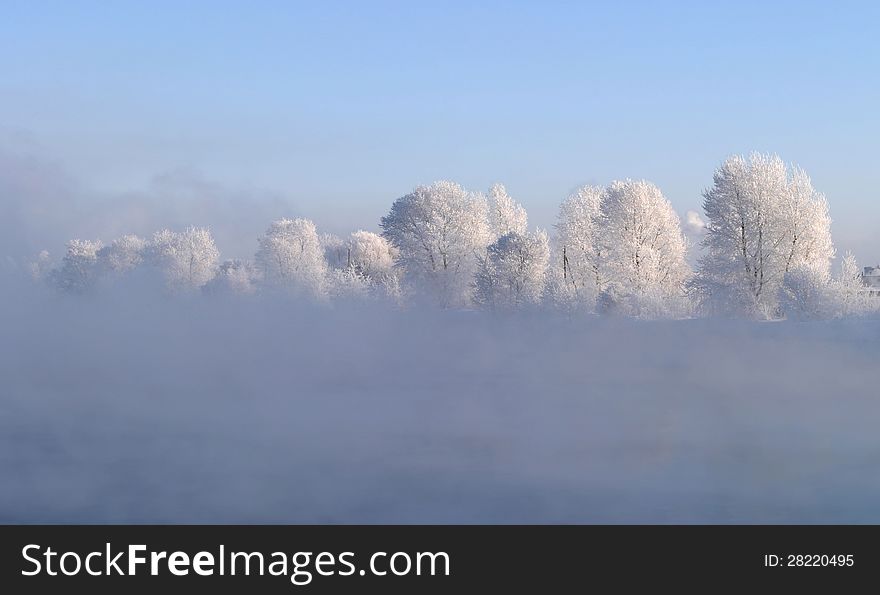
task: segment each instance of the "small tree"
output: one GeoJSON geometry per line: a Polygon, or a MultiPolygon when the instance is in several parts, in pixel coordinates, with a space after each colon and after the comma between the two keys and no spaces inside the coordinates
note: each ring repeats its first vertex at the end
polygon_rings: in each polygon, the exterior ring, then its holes
{"type": "Polygon", "coordinates": [[[349,243],[342,238],[336,235],[327,233],[324,233],[319,236],[320,245],[323,250],[325,260],[329,269],[347,269],[350,265],[350,248],[349,243]]]}
{"type": "Polygon", "coordinates": [[[166,229],[155,233],[147,251],[153,263],[160,267],[164,274],[169,287],[176,290],[192,290],[200,288],[213,278],[216,269],[219,252],[209,231],[204,228],[189,227],[182,232],[174,232],[166,229]]]}
{"type": "Polygon", "coordinates": [[[509,233],[526,234],[528,225],[527,211],[518,203],[510,197],[504,185],[497,183],[490,188],[488,201],[489,205],[489,220],[493,237],[498,238],[509,233]]]}
{"type": "Polygon", "coordinates": [[[394,269],[398,251],[387,239],[378,234],[367,231],[360,230],[351,234],[349,241],[349,264],[362,274],[373,279],[379,279],[386,276],[395,274],[394,269]]]}
{"type": "Polygon", "coordinates": [[[546,232],[540,230],[533,234],[507,233],[489,246],[485,257],[481,258],[476,278],[476,296],[478,303],[494,308],[506,309],[519,307],[530,304],[537,304],[541,299],[543,293],[546,273],[549,261],[549,242],[546,232]]]}
{"type": "Polygon", "coordinates": [[[851,252],[847,252],[843,258],[838,276],[832,283],[832,290],[835,297],[836,310],[837,316],[844,317],[865,315],[869,310],[880,308],[880,300],[871,296],[865,285],[862,275],[862,271],[855,257],[851,252]]]}
{"type": "Polygon", "coordinates": [[[68,242],[67,250],[62,262],[61,268],[52,271],[48,277],[60,290],[71,293],[82,293],[92,289],[99,277],[100,271],[98,264],[98,252],[104,247],[99,239],[95,241],[75,239],[68,242]]]}
{"type": "Polygon", "coordinates": [[[102,248],[98,253],[99,260],[103,268],[111,272],[118,273],[129,272],[142,264],[149,244],[146,240],[135,235],[125,235],[115,240],[108,246],[102,248]]]}
{"type": "Polygon", "coordinates": [[[45,281],[52,273],[52,265],[50,255],[48,251],[42,250],[32,261],[28,263],[28,268],[31,276],[34,281],[45,281]]]}
{"type": "Polygon", "coordinates": [[[324,297],[324,284],[327,267],[322,246],[313,222],[305,219],[282,219],[272,223],[263,237],[259,238],[259,249],[256,255],[256,263],[268,285],[297,292],[304,291],[315,297],[324,297]]]}
{"type": "Polygon", "coordinates": [[[799,264],[790,268],[785,274],[780,295],[780,305],[784,314],[791,319],[827,319],[837,315],[836,300],[832,289],[830,275],[821,267],[811,267],[805,264],[799,264]]]}
{"type": "Polygon", "coordinates": [[[400,290],[395,263],[397,251],[384,237],[372,232],[360,230],[351,234],[347,240],[340,240],[335,252],[344,256],[339,259],[339,266],[333,268],[330,280],[330,293],[335,297],[362,297],[382,295],[396,299],[400,298],[400,290]]]}
{"type": "Polygon", "coordinates": [[[240,294],[247,295],[255,293],[261,277],[260,271],[251,262],[237,259],[227,260],[220,264],[215,275],[203,288],[206,293],[215,294],[240,294]]]}

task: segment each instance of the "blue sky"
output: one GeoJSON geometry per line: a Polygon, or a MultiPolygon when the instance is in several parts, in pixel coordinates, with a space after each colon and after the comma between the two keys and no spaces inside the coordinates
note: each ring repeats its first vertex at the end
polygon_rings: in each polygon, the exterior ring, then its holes
{"type": "Polygon", "coordinates": [[[184,170],[223,186],[272,192],[290,202],[292,214],[312,217],[324,229],[340,232],[359,227],[374,228],[392,201],[417,184],[448,177],[476,190],[500,180],[528,208],[533,224],[551,226],[560,200],[576,185],[629,177],[657,182],[680,213],[699,208],[701,191],[711,182],[712,171],[727,154],[756,150],[775,152],[805,168],[830,201],[838,250],[853,248],[862,261],[880,261],[880,196],[875,163],[880,129],[880,43],[877,34],[880,10],[874,2],[310,2],[0,2],[0,141],[4,150],[39,152],[96,192],[109,193],[149,188],[153,177],[184,170]]]}

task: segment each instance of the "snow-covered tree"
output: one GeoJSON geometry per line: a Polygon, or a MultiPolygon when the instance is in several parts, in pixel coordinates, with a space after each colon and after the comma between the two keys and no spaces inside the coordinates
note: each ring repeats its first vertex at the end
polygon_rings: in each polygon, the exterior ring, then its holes
{"type": "Polygon", "coordinates": [[[334,234],[324,233],[319,235],[319,239],[327,265],[331,269],[347,269],[350,265],[349,243],[342,238],[334,234]]]}
{"type": "Polygon", "coordinates": [[[526,234],[528,225],[527,211],[522,206],[509,196],[504,185],[497,183],[490,188],[488,197],[489,211],[489,221],[492,234],[496,239],[506,234],[511,233],[526,234]]]}
{"type": "Polygon", "coordinates": [[[706,306],[739,314],[769,318],[780,316],[778,298],[786,273],[796,268],[827,272],[833,254],[827,205],[824,197],[813,189],[810,180],[802,170],[796,169],[790,173],[780,158],[774,155],[754,154],[747,158],[738,155],[727,159],[715,173],[713,186],[704,193],[704,207],[708,223],[703,244],[707,252],[700,262],[699,276],[696,285],[706,306]]]}
{"type": "Polygon", "coordinates": [[[50,255],[48,251],[42,250],[32,261],[28,263],[28,268],[31,276],[34,281],[45,281],[51,273],[52,265],[50,255]]]}
{"type": "Polygon", "coordinates": [[[428,186],[422,186],[395,201],[388,215],[382,218],[383,235],[399,252],[399,265],[403,267],[406,275],[420,290],[428,293],[444,306],[465,306],[471,304],[473,279],[479,257],[483,255],[490,239],[487,201],[482,195],[469,192],[453,182],[441,181],[428,186]]]}
{"type": "Polygon", "coordinates": [[[324,233],[318,237],[328,266],[325,272],[323,292],[332,299],[365,298],[370,292],[370,281],[352,267],[351,258],[351,243],[334,234],[324,233]]]}
{"type": "Polygon", "coordinates": [[[593,308],[603,285],[601,266],[602,254],[598,233],[601,214],[600,208],[605,189],[594,186],[582,186],[566,198],[561,205],[556,226],[558,234],[557,249],[553,264],[553,277],[561,279],[560,292],[572,295],[574,300],[589,309],[593,308]]]}
{"type": "Polygon", "coordinates": [[[350,265],[362,274],[370,278],[378,280],[385,277],[396,274],[394,269],[398,251],[387,239],[378,234],[367,231],[360,230],[351,234],[349,241],[349,253],[350,265]]]}
{"type": "Polygon", "coordinates": [[[783,196],[782,207],[782,218],[785,230],[784,243],[784,273],[799,267],[805,267],[813,270],[820,276],[826,276],[830,274],[831,261],[835,254],[830,228],[831,220],[826,198],[813,188],[811,180],[804,170],[794,167],[789,177],[788,190],[783,196]]]}
{"type": "Polygon", "coordinates": [[[215,275],[203,288],[206,293],[217,294],[255,294],[261,276],[260,272],[254,264],[248,261],[236,259],[229,259],[220,264],[215,275]]]}
{"type": "Polygon", "coordinates": [[[327,267],[322,246],[313,222],[306,219],[282,219],[272,223],[264,235],[258,240],[259,248],[256,257],[256,263],[264,276],[264,280],[268,285],[297,292],[304,291],[315,297],[322,297],[324,293],[324,284],[327,267]]]}
{"type": "Polygon", "coordinates": [[[375,292],[376,288],[370,279],[360,273],[353,268],[334,268],[328,270],[326,275],[324,291],[328,297],[335,300],[344,299],[361,299],[376,296],[375,292]]]}
{"type": "Polygon", "coordinates": [[[51,281],[61,290],[72,293],[81,293],[89,290],[93,287],[100,275],[100,270],[98,264],[98,253],[104,245],[100,240],[95,241],[75,239],[68,242],[67,249],[60,268],[52,271],[49,276],[51,281]]]}
{"type": "Polygon", "coordinates": [[[847,252],[841,261],[840,270],[837,277],[832,282],[832,290],[835,298],[836,312],[837,317],[861,316],[872,310],[880,309],[880,299],[870,294],[864,282],[862,271],[855,257],[851,252],[847,252]]]}
{"type": "Polygon", "coordinates": [[[669,202],[655,185],[645,181],[614,181],[607,189],[601,202],[600,230],[601,264],[604,277],[614,285],[614,296],[606,295],[605,301],[621,295],[626,297],[626,309],[630,315],[648,317],[677,315],[682,307],[685,287],[690,271],[686,261],[687,243],[682,232],[679,218],[669,202]]]}
{"type": "Polygon", "coordinates": [[[204,228],[189,227],[182,232],[176,232],[166,229],[155,233],[149,246],[148,251],[151,261],[162,270],[169,287],[178,290],[191,290],[200,288],[213,278],[217,265],[219,254],[210,231],[204,228]]]}
{"type": "Polygon", "coordinates": [[[125,235],[115,240],[108,246],[103,247],[98,253],[98,257],[103,267],[109,271],[119,273],[128,272],[139,266],[143,261],[148,244],[146,240],[135,235],[125,235]]]}
{"type": "Polygon", "coordinates": [[[804,264],[797,264],[790,267],[784,275],[783,282],[779,297],[779,304],[782,312],[788,319],[798,319],[815,320],[831,318],[837,316],[837,301],[834,294],[829,273],[821,267],[814,267],[804,264]]]}
{"type": "Polygon", "coordinates": [[[350,254],[351,266],[354,271],[368,279],[372,288],[380,290],[385,296],[398,300],[402,297],[399,276],[399,269],[395,266],[398,258],[399,252],[387,239],[373,232],[360,230],[351,234],[350,241],[350,254]]]}
{"type": "Polygon", "coordinates": [[[515,308],[530,304],[537,304],[542,297],[546,273],[549,261],[549,240],[546,232],[539,230],[535,234],[511,232],[502,236],[488,247],[486,255],[480,259],[480,263],[476,276],[476,301],[491,308],[506,309],[515,308]]]}
{"type": "Polygon", "coordinates": [[[322,241],[328,258],[333,257],[335,261],[328,276],[328,294],[336,298],[349,297],[386,296],[396,300],[401,296],[397,270],[395,266],[397,251],[386,238],[372,232],[360,230],[352,233],[346,240],[332,235],[332,241],[327,240],[328,236],[323,236],[322,241]]]}

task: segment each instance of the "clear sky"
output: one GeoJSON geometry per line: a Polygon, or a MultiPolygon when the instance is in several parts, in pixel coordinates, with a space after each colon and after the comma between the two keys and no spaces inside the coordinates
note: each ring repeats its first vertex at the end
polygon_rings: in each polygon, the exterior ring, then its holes
{"type": "Polygon", "coordinates": [[[420,183],[449,178],[480,191],[499,180],[528,208],[533,224],[551,226],[560,200],[575,186],[631,176],[656,182],[681,214],[697,208],[714,169],[727,154],[756,150],[775,152],[805,168],[830,201],[838,249],[854,248],[861,261],[880,262],[880,197],[876,156],[880,134],[880,3],[872,2],[450,2],[220,2],[0,1],[0,141],[5,151],[39,151],[91,189],[107,193],[149,188],[154,177],[185,170],[226,188],[257,188],[289,201],[294,215],[307,215],[330,232],[375,227],[393,199],[420,183]]]}

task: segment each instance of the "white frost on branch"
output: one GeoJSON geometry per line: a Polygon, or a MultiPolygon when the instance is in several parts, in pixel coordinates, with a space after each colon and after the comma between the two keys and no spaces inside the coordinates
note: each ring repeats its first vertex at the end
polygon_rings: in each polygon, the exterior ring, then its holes
{"type": "Polygon", "coordinates": [[[258,240],[259,248],[255,260],[264,277],[265,283],[271,287],[280,288],[297,293],[305,293],[317,298],[323,297],[327,266],[323,249],[314,224],[310,219],[279,219],[272,223],[264,235],[258,240]]]}
{"type": "Polygon", "coordinates": [[[469,192],[454,182],[440,181],[428,186],[419,186],[413,192],[394,201],[389,213],[381,221],[383,235],[399,252],[399,262],[409,283],[444,307],[466,307],[472,304],[472,283],[479,258],[483,256],[490,239],[487,201],[481,194],[469,192]]]}
{"type": "Polygon", "coordinates": [[[549,261],[549,240],[546,232],[539,230],[535,233],[524,233],[511,232],[502,236],[488,247],[486,256],[482,257],[476,276],[476,299],[479,304],[495,309],[512,309],[539,303],[543,295],[546,273],[549,261]]]}
{"type": "Polygon", "coordinates": [[[213,278],[217,265],[219,254],[210,231],[205,228],[190,227],[181,232],[175,232],[166,229],[155,233],[147,250],[152,262],[162,270],[170,289],[188,291],[200,288],[213,278]]]}
{"type": "Polygon", "coordinates": [[[247,295],[256,293],[262,278],[260,270],[251,262],[238,259],[230,259],[220,264],[215,275],[203,288],[206,293],[223,295],[240,294],[247,295]]]}
{"type": "Polygon", "coordinates": [[[528,226],[528,219],[526,210],[523,206],[511,198],[503,184],[497,183],[490,188],[488,197],[490,225],[493,237],[496,239],[509,233],[526,234],[528,226]]]}
{"type": "Polygon", "coordinates": [[[797,269],[811,269],[815,279],[825,275],[834,254],[827,203],[824,196],[814,190],[808,176],[798,168],[788,169],[778,156],[755,153],[749,157],[735,156],[727,159],[715,173],[713,186],[704,193],[704,207],[708,221],[706,235],[702,243],[707,252],[701,260],[699,274],[695,287],[704,306],[710,311],[764,318],[777,318],[783,314],[779,305],[779,296],[786,274],[797,269]]]}
{"type": "Polygon", "coordinates": [[[571,301],[589,310],[593,310],[604,283],[601,267],[602,253],[599,239],[600,211],[602,200],[605,192],[603,188],[595,186],[582,186],[563,201],[560,207],[556,227],[558,234],[557,248],[558,253],[554,257],[552,269],[556,298],[560,301],[571,301]]]}
{"type": "MultiPolygon", "coordinates": [[[[330,282],[330,294],[336,297],[348,296],[352,297],[379,296],[391,297],[396,300],[400,298],[400,286],[398,276],[398,271],[395,267],[398,252],[387,239],[373,232],[360,230],[352,233],[345,241],[338,237],[338,243],[334,242],[333,253],[338,254],[337,265],[333,267],[330,282]]],[[[329,253],[325,247],[325,253],[329,253]]]]}
{"type": "Polygon", "coordinates": [[[98,256],[104,268],[108,271],[115,273],[124,273],[135,269],[143,263],[148,244],[147,240],[134,235],[125,235],[113,241],[110,245],[103,248],[99,251],[98,256]]]}
{"type": "Polygon", "coordinates": [[[648,181],[614,181],[607,189],[601,202],[600,235],[601,267],[608,283],[603,288],[603,308],[633,316],[646,317],[680,316],[684,300],[685,284],[691,273],[686,261],[687,242],[682,232],[679,218],[669,202],[655,185],[648,181]]]}
{"type": "Polygon", "coordinates": [[[68,242],[67,250],[62,262],[61,268],[51,271],[49,278],[62,291],[72,293],[83,293],[92,289],[96,283],[100,275],[98,263],[98,252],[104,247],[100,240],[93,241],[89,240],[74,239],[68,242]]]}
{"type": "Polygon", "coordinates": [[[254,294],[273,287],[319,299],[360,297],[389,298],[398,303],[420,296],[446,307],[516,308],[542,303],[571,310],[648,318],[689,316],[694,312],[768,318],[834,318],[863,315],[880,309],[880,298],[867,287],[853,255],[844,256],[839,276],[831,278],[830,263],[834,255],[827,202],[802,169],[787,166],[775,155],[756,154],[728,158],[715,173],[713,186],[704,192],[705,217],[689,210],[683,224],[657,186],[645,181],[616,181],[606,187],[582,186],[561,203],[553,245],[545,232],[528,233],[526,212],[499,183],[491,186],[487,198],[446,180],[418,188],[395,201],[381,222],[382,234],[360,230],[344,237],[317,233],[314,223],[306,219],[283,219],[273,222],[261,238],[254,262],[230,259],[218,266],[219,253],[209,230],[192,227],[180,232],[161,230],[148,241],[133,235],[122,236],[105,247],[100,241],[72,240],[59,267],[52,269],[46,251],[29,267],[35,280],[46,280],[67,293],[81,293],[92,289],[103,276],[112,277],[114,284],[151,282],[151,276],[127,274],[148,264],[163,271],[168,286],[176,290],[204,289],[206,293],[254,294]],[[705,251],[694,277],[685,259],[689,238],[698,238],[705,251]]]}

